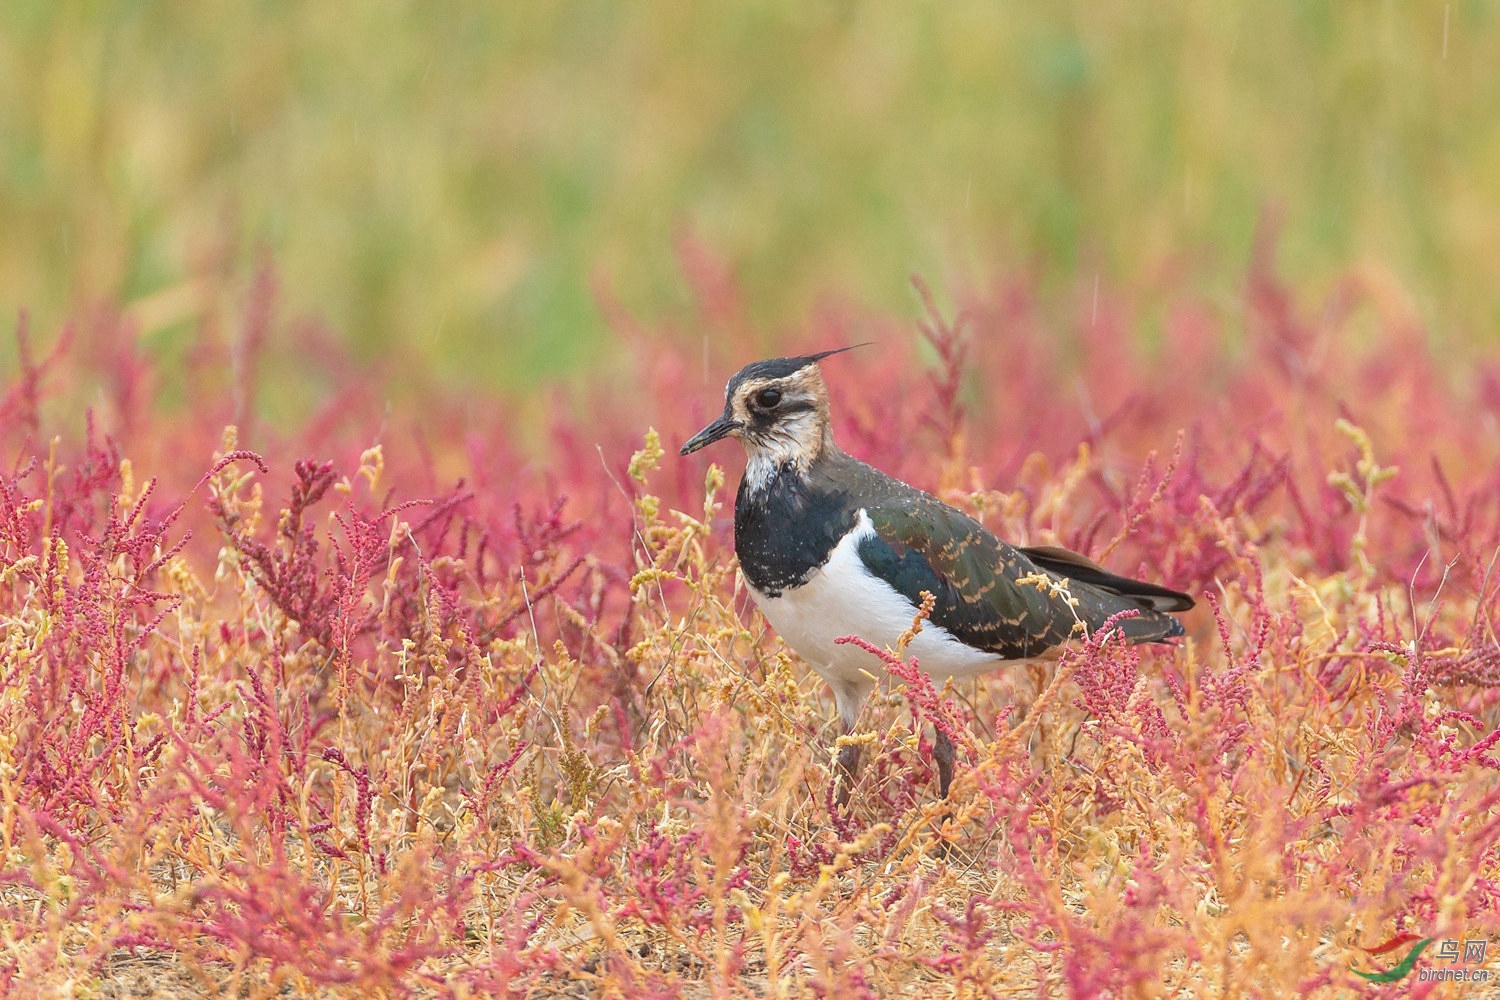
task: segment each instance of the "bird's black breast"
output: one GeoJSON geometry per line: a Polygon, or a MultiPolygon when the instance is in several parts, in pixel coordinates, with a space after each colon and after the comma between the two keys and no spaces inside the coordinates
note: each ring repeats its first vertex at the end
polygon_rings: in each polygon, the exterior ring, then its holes
{"type": "Polygon", "coordinates": [[[812,571],[824,564],[839,541],[854,527],[857,512],[843,494],[817,490],[791,465],[782,465],[763,488],[752,490],[747,479],[740,484],[735,507],[735,549],[745,576],[756,590],[772,598],[805,583],[812,571]]]}

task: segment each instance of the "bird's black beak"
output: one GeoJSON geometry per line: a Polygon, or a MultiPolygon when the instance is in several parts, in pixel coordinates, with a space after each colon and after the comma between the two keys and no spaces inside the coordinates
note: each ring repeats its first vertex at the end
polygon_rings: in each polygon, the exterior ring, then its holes
{"type": "Polygon", "coordinates": [[[688,455],[733,433],[739,426],[726,414],[721,416],[704,428],[685,443],[679,451],[682,456],[688,455]]]}

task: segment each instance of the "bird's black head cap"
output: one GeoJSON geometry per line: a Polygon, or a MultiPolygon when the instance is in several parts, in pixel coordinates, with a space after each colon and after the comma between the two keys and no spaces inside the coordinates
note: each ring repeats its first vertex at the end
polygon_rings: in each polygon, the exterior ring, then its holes
{"type": "Polygon", "coordinates": [[[749,379],[773,379],[786,377],[807,366],[830,356],[852,350],[866,344],[857,344],[802,356],[777,358],[751,363],[740,370],[730,379],[726,395],[732,395],[735,387],[749,379]]]}

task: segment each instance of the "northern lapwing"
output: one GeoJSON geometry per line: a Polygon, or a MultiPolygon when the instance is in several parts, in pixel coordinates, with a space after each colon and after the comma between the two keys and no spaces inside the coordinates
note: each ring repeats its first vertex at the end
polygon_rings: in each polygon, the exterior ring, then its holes
{"type": "MultiPolygon", "coordinates": [[[[681,446],[685,456],[725,437],[738,437],[749,455],[737,496],[734,521],[735,551],[757,605],[781,637],[831,686],[846,734],[852,732],[863,704],[884,671],[880,660],[857,646],[834,641],[853,634],[879,647],[893,648],[912,623],[926,591],[936,598],[929,620],[906,650],[937,683],[1051,655],[1070,639],[1092,632],[1122,610],[1139,613],[1119,620],[1117,629],[1132,642],[1159,642],[1185,633],[1174,614],[1194,607],[1192,598],[1167,588],[1114,575],[1081,555],[1057,547],[1014,547],[1002,541],[969,515],[846,454],[832,440],[828,391],[817,362],[842,350],[761,361],[743,367],[726,384],[724,413],[681,446]]],[[[847,804],[860,759],[860,745],[849,743],[840,750],[839,805],[847,804]]],[[[948,796],[955,751],[950,739],[938,728],[934,745],[941,796],[948,796]]]]}

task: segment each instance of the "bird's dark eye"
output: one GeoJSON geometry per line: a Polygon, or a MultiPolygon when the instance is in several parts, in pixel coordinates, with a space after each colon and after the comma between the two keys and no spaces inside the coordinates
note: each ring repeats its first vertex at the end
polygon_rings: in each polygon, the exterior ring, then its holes
{"type": "Polygon", "coordinates": [[[757,408],[767,410],[774,408],[780,403],[782,396],[780,390],[773,388],[767,388],[759,391],[754,398],[754,403],[757,408]]]}

